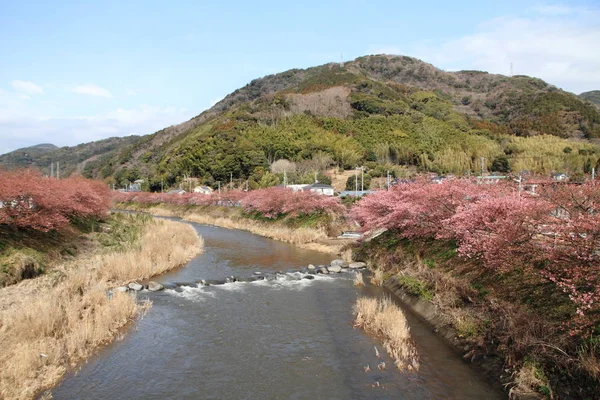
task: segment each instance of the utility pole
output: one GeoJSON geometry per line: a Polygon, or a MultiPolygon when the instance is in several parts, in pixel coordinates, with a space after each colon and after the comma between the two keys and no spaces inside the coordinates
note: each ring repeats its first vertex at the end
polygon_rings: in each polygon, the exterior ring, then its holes
{"type": "Polygon", "coordinates": [[[484,172],[485,161],[485,157],[482,157],[480,158],[481,162],[481,176],[483,176],[484,172]]]}
{"type": "Polygon", "coordinates": [[[61,163],[57,162],[57,179],[60,179],[60,164],[61,163]]]}
{"type": "Polygon", "coordinates": [[[318,183],[318,178],[317,180],[318,172],[315,172],[314,175],[314,179],[315,183],[318,183]]]}
{"type": "Polygon", "coordinates": [[[364,166],[361,166],[361,195],[364,191],[364,166]]]}
{"type": "Polygon", "coordinates": [[[518,190],[518,194],[519,198],[521,197],[522,187],[522,176],[520,172],[519,176],[518,185],[519,183],[518,190]]]}
{"type": "Polygon", "coordinates": [[[390,186],[390,174],[388,169],[387,172],[387,178],[386,176],[387,182],[387,189],[389,192],[390,186]]]}
{"type": "Polygon", "coordinates": [[[595,167],[593,167],[592,170],[591,175],[592,173],[592,181],[596,180],[595,179],[595,167]]]}
{"type": "Polygon", "coordinates": [[[52,162],[51,164],[50,177],[53,178],[54,176],[54,163],[52,162]]]}
{"type": "Polygon", "coordinates": [[[284,174],[283,181],[284,188],[287,188],[288,184],[287,177],[287,171],[284,170],[284,174]]]}
{"type": "Polygon", "coordinates": [[[218,181],[218,191],[220,197],[221,191],[221,181],[218,181]]]}
{"type": "Polygon", "coordinates": [[[233,175],[231,171],[230,174],[230,188],[233,189],[233,179],[232,175],[233,175]]]}
{"type": "Polygon", "coordinates": [[[355,171],[355,195],[357,194],[358,190],[358,171],[356,166],[355,171]]]}

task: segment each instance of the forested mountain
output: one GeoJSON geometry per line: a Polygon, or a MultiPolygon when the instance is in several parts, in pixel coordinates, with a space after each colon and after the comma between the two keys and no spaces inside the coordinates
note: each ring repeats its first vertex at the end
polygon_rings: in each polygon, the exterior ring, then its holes
{"type": "Polygon", "coordinates": [[[588,101],[597,105],[598,106],[600,106],[600,90],[593,90],[595,91],[590,91],[582,93],[578,96],[588,101]]]}
{"type": "MultiPolygon", "coordinates": [[[[296,69],[254,80],[226,97],[209,110],[186,122],[140,138],[133,138],[101,156],[85,158],[84,174],[119,184],[145,177],[156,190],[162,182],[171,186],[186,176],[197,177],[201,182],[213,185],[218,181],[246,182],[253,187],[275,184],[282,177],[269,171],[270,164],[279,159],[293,160],[297,181],[311,179],[314,173],[334,164],[347,169],[365,165],[370,178],[380,176],[388,169],[396,176],[422,171],[459,174],[480,173],[482,157],[485,171],[515,172],[526,170],[536,173],[569,172],[573,175],[588,173],[600,158],[600,150],[593,142],[600,137],[600,112],[594,105],[538,79],[525,76],[508,77],[477,71],[446,72],[417,59],[401,56],[378,55],[362,57],[344,64],[329,64],[304,70],[296,69]]],[[[44,154],[46,164],[53,153],[44,154]]]]}
{"type": "Polygon", "coordinates": [[[110,157],[111,153],[120,148],[131,145],[139,140],[141,136],[130,136],[121,138],[115,137],[93,142],[86,143],[75,146],[68,146],[60,148],[52,144],[42,144],[16,150],[12,152],[0,155],[0,166],[10,169],[32,167],[36,167],[42,170],[46,174],[50,174],[51,162],[55,165],[60,164],[60,172],[62,176],[68,176],[75,172],[81,173],[89,161],[102,159],[102,157],[110,157]]]}

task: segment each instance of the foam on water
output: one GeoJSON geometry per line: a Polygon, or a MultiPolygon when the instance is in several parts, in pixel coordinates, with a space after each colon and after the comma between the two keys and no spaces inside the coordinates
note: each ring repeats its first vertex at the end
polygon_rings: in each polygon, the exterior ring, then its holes
{"type": "Polygon", "coordinates": [[[200,302],[205,301],[208,297],[215,298],[216,294],[215,291],[220,290],[232,292],[239,292],[243,291],[251,285],[269,288],[275,290],[287,290],[300,291],[318,281],[332,281],[338,279],[351,279],[351,274],[341,274],[323,275],[325,274],[311,275],[314,279],[305,279],[307,274],[300,272],[289,272],[291,273],[278,274],[270,279],[266,279],[249,282],[243,282],[239,281],[233,282],[228,282],[218,285],[203,286],[201,283],[196,286],[181,286],[177,289],[167,289],[165,292],[177,297],[184,298],[193,301],[200,302]]]}
{"type": "Polygon", "coordinates": [[[196,302],[202,302],[209,298],[215,298],[216,294],[213,292],[205,290],[205,286],[194,286],[196,287],[188,286],[180,286],[179,288],[180,290],[169,289],[165,290],[165,293],[168,293],[177,297],[184,298],[196,302]]]}

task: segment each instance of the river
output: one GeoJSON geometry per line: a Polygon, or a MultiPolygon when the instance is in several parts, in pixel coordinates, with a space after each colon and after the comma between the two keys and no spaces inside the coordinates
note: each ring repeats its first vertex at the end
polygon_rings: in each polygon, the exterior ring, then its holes
{"type": "Polygon", "coordinates": [[[193,224],[205,242],[205,252],[183,267],[154,279],[174,288],[154,293],[137,293],[140,299],[149,298],[154,304],[148,313],[129,327],[123,339],[106,346],[75,373],[71,373],[52,393],[54,399],[396,399],[502,399],[505,395],[490,386],[425,324],[413,315],[407,314],[420,357],[421,367],[419,373],[400,373],[382,348],[380,342],[352,326],[352,306],[359,295],[382,296],[384,291],[378,287],[356,288],[352,285],[353,274],[348,272],[330,276],[318,275],[314,280],[298,279],[299,274],[282,275],[274,281],[236,282],[217,286],[199,287],[191,283],[206,279],[219,279],[229,276],[251,276],[256,271],[269,272],[299,269],[309,264],[329,264],[331,256],[260,237],[246,232],[193,224]],[[376,366],[384,360],[388,369],[380,370],[376,366]],[[383,358],[376,358],[375,346],[383,358]]]}

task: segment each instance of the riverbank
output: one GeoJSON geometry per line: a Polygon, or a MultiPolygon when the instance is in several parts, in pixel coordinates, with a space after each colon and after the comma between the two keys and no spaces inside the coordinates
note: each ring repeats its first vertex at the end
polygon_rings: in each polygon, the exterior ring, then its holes
{"type": "Polygon", "coordinates": [[[177,217],[187,221],[246,231],[265,237],[293,244],[302,248],[343,256],[341,252],[343,248],[355,240],[335,239],[344,229],[348,229],[348,222],[332,220],[329,216],[324,215],[317,219],[305,218],[287,218],[275,220],[269,220],[257,218],[245,214],[241,208],[237,207],[202,206],[178,205],[166,203],[160,204],[144,204],[130,202],[126,203],[117,203],[116,208],[122,210],[141,212],[159,216],[172,217],[177,217]]]}
{"type": "Polygon", "coordinates": [[[57,384],[67,371],[89,357],[100,347],[117,337],[125,325],[149,307],[149,303],[139,303],[134,296],[111,289],[137,279],[144,279],[180,266],[202,251],[202,240],[190,225],[170,221],[154,220],[144,216],[115,215],[104,227],[104,232],[88,239],[99,243],[94,250],[55,267],[43,275],[0,290],[0,346],[3,350],[0,354],[0,397],[8,399],[30,399],[41,391],[57,384]]]}
{"type": "Polygon", "coordinates": [[[551,284],[542,282],[527,271],[501,273],[482,268],[477,261],[458,257],[453,243],[444,241],[411,241],[399,238],[394,232],[388,232],[371,241],[362,243],[354,249],[354,257],[366,262],[374,272],[373,276],[396,295],[403,304],[432,325],[438,334],[454,345],[466,361],[473,363],[497,386],[504,385],[511,398],[583,399],[595,397],[600,386],[598,379],[599,365],[596,356],[597,344],[577,342],[569,333],[565,323],[574,312],[567,296],[556,293],[551,284]]]}

